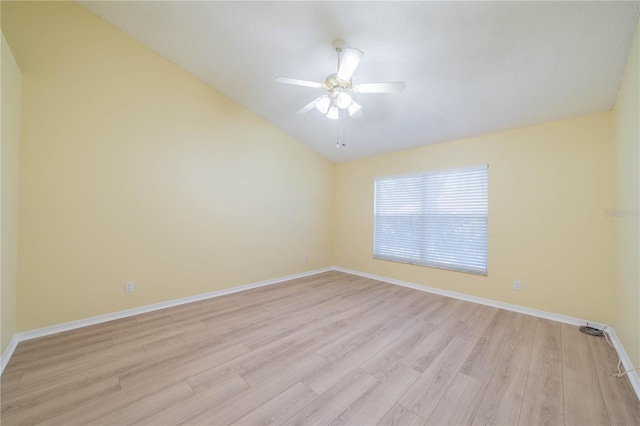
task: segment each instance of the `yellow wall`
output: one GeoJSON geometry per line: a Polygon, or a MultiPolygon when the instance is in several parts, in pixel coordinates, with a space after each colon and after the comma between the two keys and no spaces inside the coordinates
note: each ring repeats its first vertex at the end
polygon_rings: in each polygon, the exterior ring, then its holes
{"type": "Polygon", "coordinates": [[[378,275],[542,310],[602,322],[611,320],[612,243],[612,222],[603,213],[612,206],[613,164],[611,144],[613,129],[612,113],[606,112],[578,118],[377,156],[336,166],[334,194],[334,256],[339,266],[378,275]],[[480,164],[489,163],[488,277],[372,259],[374,177],[480,164]],[[513,290],[513,280],[521,280],[523,288],[520,292],[513,290]]]}
{"type": "Polygon", "coordinates": [[[640,236],[639,217],[635,214],[640,208],[640,110],[639,106],[640,90],[640,52],[639,31],[637,30],[628,60],[625,74],[614,109],[615,125],[615,198],[614,207],[622,212],[621,216],[613,217],[615,241],[614,256],[615,261],[614,300],[613,308],[614,316],[613,321],[616,332],[635,367],[640,367],[640,236]]]}
{"type": "Polygon", "coordinates": [[[1,250],[1,259],[0,320],[1,324],[0,353],[4,352],[16,331],[17,257],[18,245],[18,189],[20,129],[21,77],[21,73],[3,34],[1,42],[1,82],[0,86],[1,110],[1,221],[0,228],[1,250]]]}
{"type": "Polygon", "coordinates": [[[20,168],[18,330],[22,331],[324,267],[330,266],[333,165],[305,146],[75,3],[10,3],[2,1],[2,27],[23,74],[23,114],[20,168]],[[123,293],[126,280],[135,282],[135,292],[123,293]]]}

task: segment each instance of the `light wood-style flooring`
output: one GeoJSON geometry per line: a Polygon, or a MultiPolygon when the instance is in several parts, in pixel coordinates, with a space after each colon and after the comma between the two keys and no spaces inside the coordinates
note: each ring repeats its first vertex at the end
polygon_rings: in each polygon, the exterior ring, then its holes
{"type": "Polygon", "coordinates": [[[327,273],[150,313],[20,343],[1,378],[1,420],[3,425],[119,425],[123,424],[262,425],[270,424],[429,425],[499,424],[504,425],[579,425],[640,424],[640,406],[627,380],[608,376],[615,370],[617,355],[604,339],[581,334],[576,327],[337,272],[327,273]]]}

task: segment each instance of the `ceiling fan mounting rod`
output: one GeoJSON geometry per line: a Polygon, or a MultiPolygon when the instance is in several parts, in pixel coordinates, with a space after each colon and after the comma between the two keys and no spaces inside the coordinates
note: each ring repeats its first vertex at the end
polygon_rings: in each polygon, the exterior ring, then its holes
{"type": "Polygon", "coordinates": [[[332,44],[335,49],[337,53],[337,70],[341,69],[340,68],[341,60],[341,53],[346,45],[344,41],[340,39],[336,39],[332,44]]]}

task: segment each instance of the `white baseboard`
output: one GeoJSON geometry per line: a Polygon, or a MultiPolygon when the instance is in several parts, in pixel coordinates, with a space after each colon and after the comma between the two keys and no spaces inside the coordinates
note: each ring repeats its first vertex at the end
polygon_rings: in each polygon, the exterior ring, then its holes
{"type": "MultiPolygon", "coordinates": [[[[334,267],[333,270],[364,277],[417,290],[449,297],[498,308],[546,319],[578,326],[586,325],[588,322],[590,326],[601,329],[606,326],[605,324],[572,317],[535,309],[478,297],[403,281],[340,267],[334,267]]],[[[622,344],[618,338],[612,326],[609,326],[607,330],[612,342],[622,361],[623,367],[627,370],[634,368],[622,344]]],[[[627,375],[639,401],[640,399],[640,379],[636,371],[632,371],[627,375]]]]}
{"type": "Polygon", "coordinates": [[[0,375],[4,370],[15,350],[19,342],[17,335],[14,334],[5,350],[2,354],[0,361],[0,375]]]}
{"type": "Polygon", "coordinates": [[[120,311],[55,325],[21,332],[14,335],[9,345],[2,355],[2,362],[0,366],[0,374],[3,372],[17,346],[20,342],[101,323],[154,311],[221,296],[279,283],[322,273],[332,271],[334,267],[328,267],[305,272],[238,286],[212,292],[177,299],[120,311]]]}

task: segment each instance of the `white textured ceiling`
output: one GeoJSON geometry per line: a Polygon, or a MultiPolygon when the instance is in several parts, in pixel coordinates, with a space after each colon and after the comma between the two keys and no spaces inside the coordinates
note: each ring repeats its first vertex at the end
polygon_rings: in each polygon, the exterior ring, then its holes
{"type": "Polygon", "coordinates": [[[623,74],[639,13],[638,2],[201,2],[170,1],[146,2],[113,1],[101,2],[79,2],[93,12],[331,160],[337,162],[473,136],[612,109],[623,74]],[[314,110],[303,116],[295,112],[321,94],[322,90],[274,83],[274,78],[279,75],[323,82],[326,76],[336,71],[336,54],[330,43],[339,37],[365,53],[352,82],[406,81],[406,90],[400,94],[361,94],[364,117],[346,121],[346,148],[336,149],[336,123],[314,110]]]}

